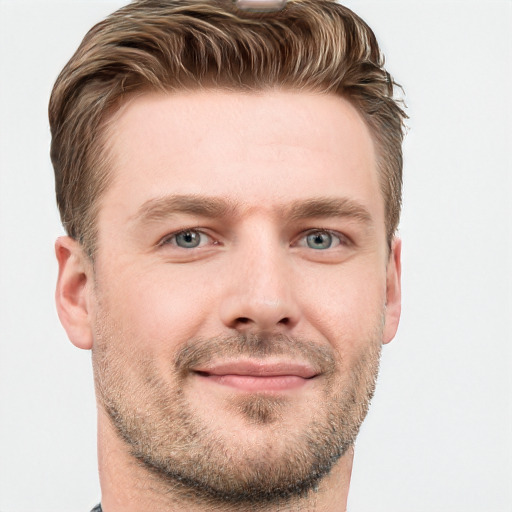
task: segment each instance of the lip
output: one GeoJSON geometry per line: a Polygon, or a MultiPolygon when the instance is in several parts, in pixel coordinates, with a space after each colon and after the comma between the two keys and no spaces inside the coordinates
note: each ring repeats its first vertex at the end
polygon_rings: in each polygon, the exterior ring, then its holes
{"type": "Polygon", "coordinates": [[[203,367],[192,369],[198,376],[211,382],[245,391],[282,391],[294,389],[305,385],[318,374],[312,366],[302,362],[276,361],[236,360],[238,361],[227,361],[216,363],[203,367]]]}
{"type": "Polygon", "coordinates": [[[290,376],[290,375],[308,379],[316,376],[318,372],[310,365],[302,362],[282,361],[235,360],[237,361],[226,361],[215,363],[202,367],[194,368],[194,372],[217,376],[228,375],[234,375],[260,377],[290,376]]]}

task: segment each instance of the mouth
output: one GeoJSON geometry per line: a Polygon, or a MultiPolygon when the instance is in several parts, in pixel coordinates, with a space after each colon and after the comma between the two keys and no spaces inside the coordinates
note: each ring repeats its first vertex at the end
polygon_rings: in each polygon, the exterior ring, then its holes
{"type": "Polygon", "coordinates": [[[231,361],[212,364],[206,367],[196,368],[192,371],[201,379],[212,384],[231,387],[241,391],[258,392],[286,391],[303,387],[319,375],[313,367],[307,364],[281,361],[272,362],[251,360],[249,361],[231,361]]]}

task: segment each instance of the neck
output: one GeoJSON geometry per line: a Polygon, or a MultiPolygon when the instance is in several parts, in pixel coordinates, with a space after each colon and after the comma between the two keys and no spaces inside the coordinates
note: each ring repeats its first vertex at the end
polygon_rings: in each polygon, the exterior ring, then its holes
{"type": "MultiPolygon", "coordinates": [[[[140,510],[152,510],[152,512],[176,512],[185,510],[189,512],[213,512],[219,510],[226,512],[247,511],[247,505],[223,505],[199,502],[182,488],[170,486],[168,482],[164,483],[141,464],[130,454],[127,446],[117,435],[106,416],[100,409],[98,420],[98,451],[99,471],[103,512],[140,512],[140,510]]],[[[317,489],[306,496],[280,503],[256,505],[250,509],[259,512],[296,512],[300,511],[315,512],[345,512],[353,460],[353,449],[351,448],[340,459],[330,472],[320,483],[317,489]]]]}

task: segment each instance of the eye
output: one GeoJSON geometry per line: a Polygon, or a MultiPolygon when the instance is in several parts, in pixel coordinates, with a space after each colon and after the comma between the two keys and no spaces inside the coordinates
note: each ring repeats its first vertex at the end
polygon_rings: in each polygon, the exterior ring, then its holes
{"type": "Polygon", "coordinates": [[[169,236],[164,239],[161,244],[164,245],[168,244],[176,246],[185,249],[193,249],[201,246],[206,244],[210,239],[206,234],[196,230],[184,230],[169,236]]]}
{"type": "Polygon", "coordinates": [[[316,250],[325,250],[342,245],[347,245],[347,240],[340,234],[325,230],[314,230],[307,233],[305,237],[300,240],[298,245],[304,247],[316,250]]]}
{"type": "Polygon", "coordinates": [[[330,248],[332,246],[333,238],[331,234],[326,232],[317,232],[310,234],[306,237],[307,245],[309,248],[322,250],[330,248]]]}

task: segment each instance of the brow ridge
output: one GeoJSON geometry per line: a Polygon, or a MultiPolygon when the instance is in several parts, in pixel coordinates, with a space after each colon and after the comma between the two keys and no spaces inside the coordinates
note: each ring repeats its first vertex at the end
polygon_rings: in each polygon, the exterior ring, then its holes
{"type": "MultiPolygon", "coordinates": [[[[226,198],[196,194],[176,194],[153,198],[144,203],[133,217],[134,220],[146,223],[163,220],[175,214],[187,214],[210,218],[224,218],[231,215],[240,215],[244,206],[226,198]]],[[[346,217],[351,218],[366,224],[372,224],[372,217],[367,208],[358,202],[348,198],[340,197],[316,197],[308,199],[298,199],[287,205],[280,205],[277,212],[288,221],[295,222],[311,218],[346,217]]]]}
{"type": "Polygon", "coordinates": [[[328,198],[315,198],[294,202],[288,209],[286,217],[293,221],[297,221],[309,218],[344,217],[352,218],[366,224],[372,223],[372,217],[367,208],[358,202],[348,198],[328,198]]]}
{"type": "Polygon", "coordinates": [[[183,213],[193,215],[197,215],[210,218],[216,218],[225,217],[237,207],[231,202],[224,198],[199,195],[195,194],[178,194],[154,198],[147,201],[142,205],[134,216],[134,220],[138,220],[144,222],[159,221],[178,213],[183,213]]]}

